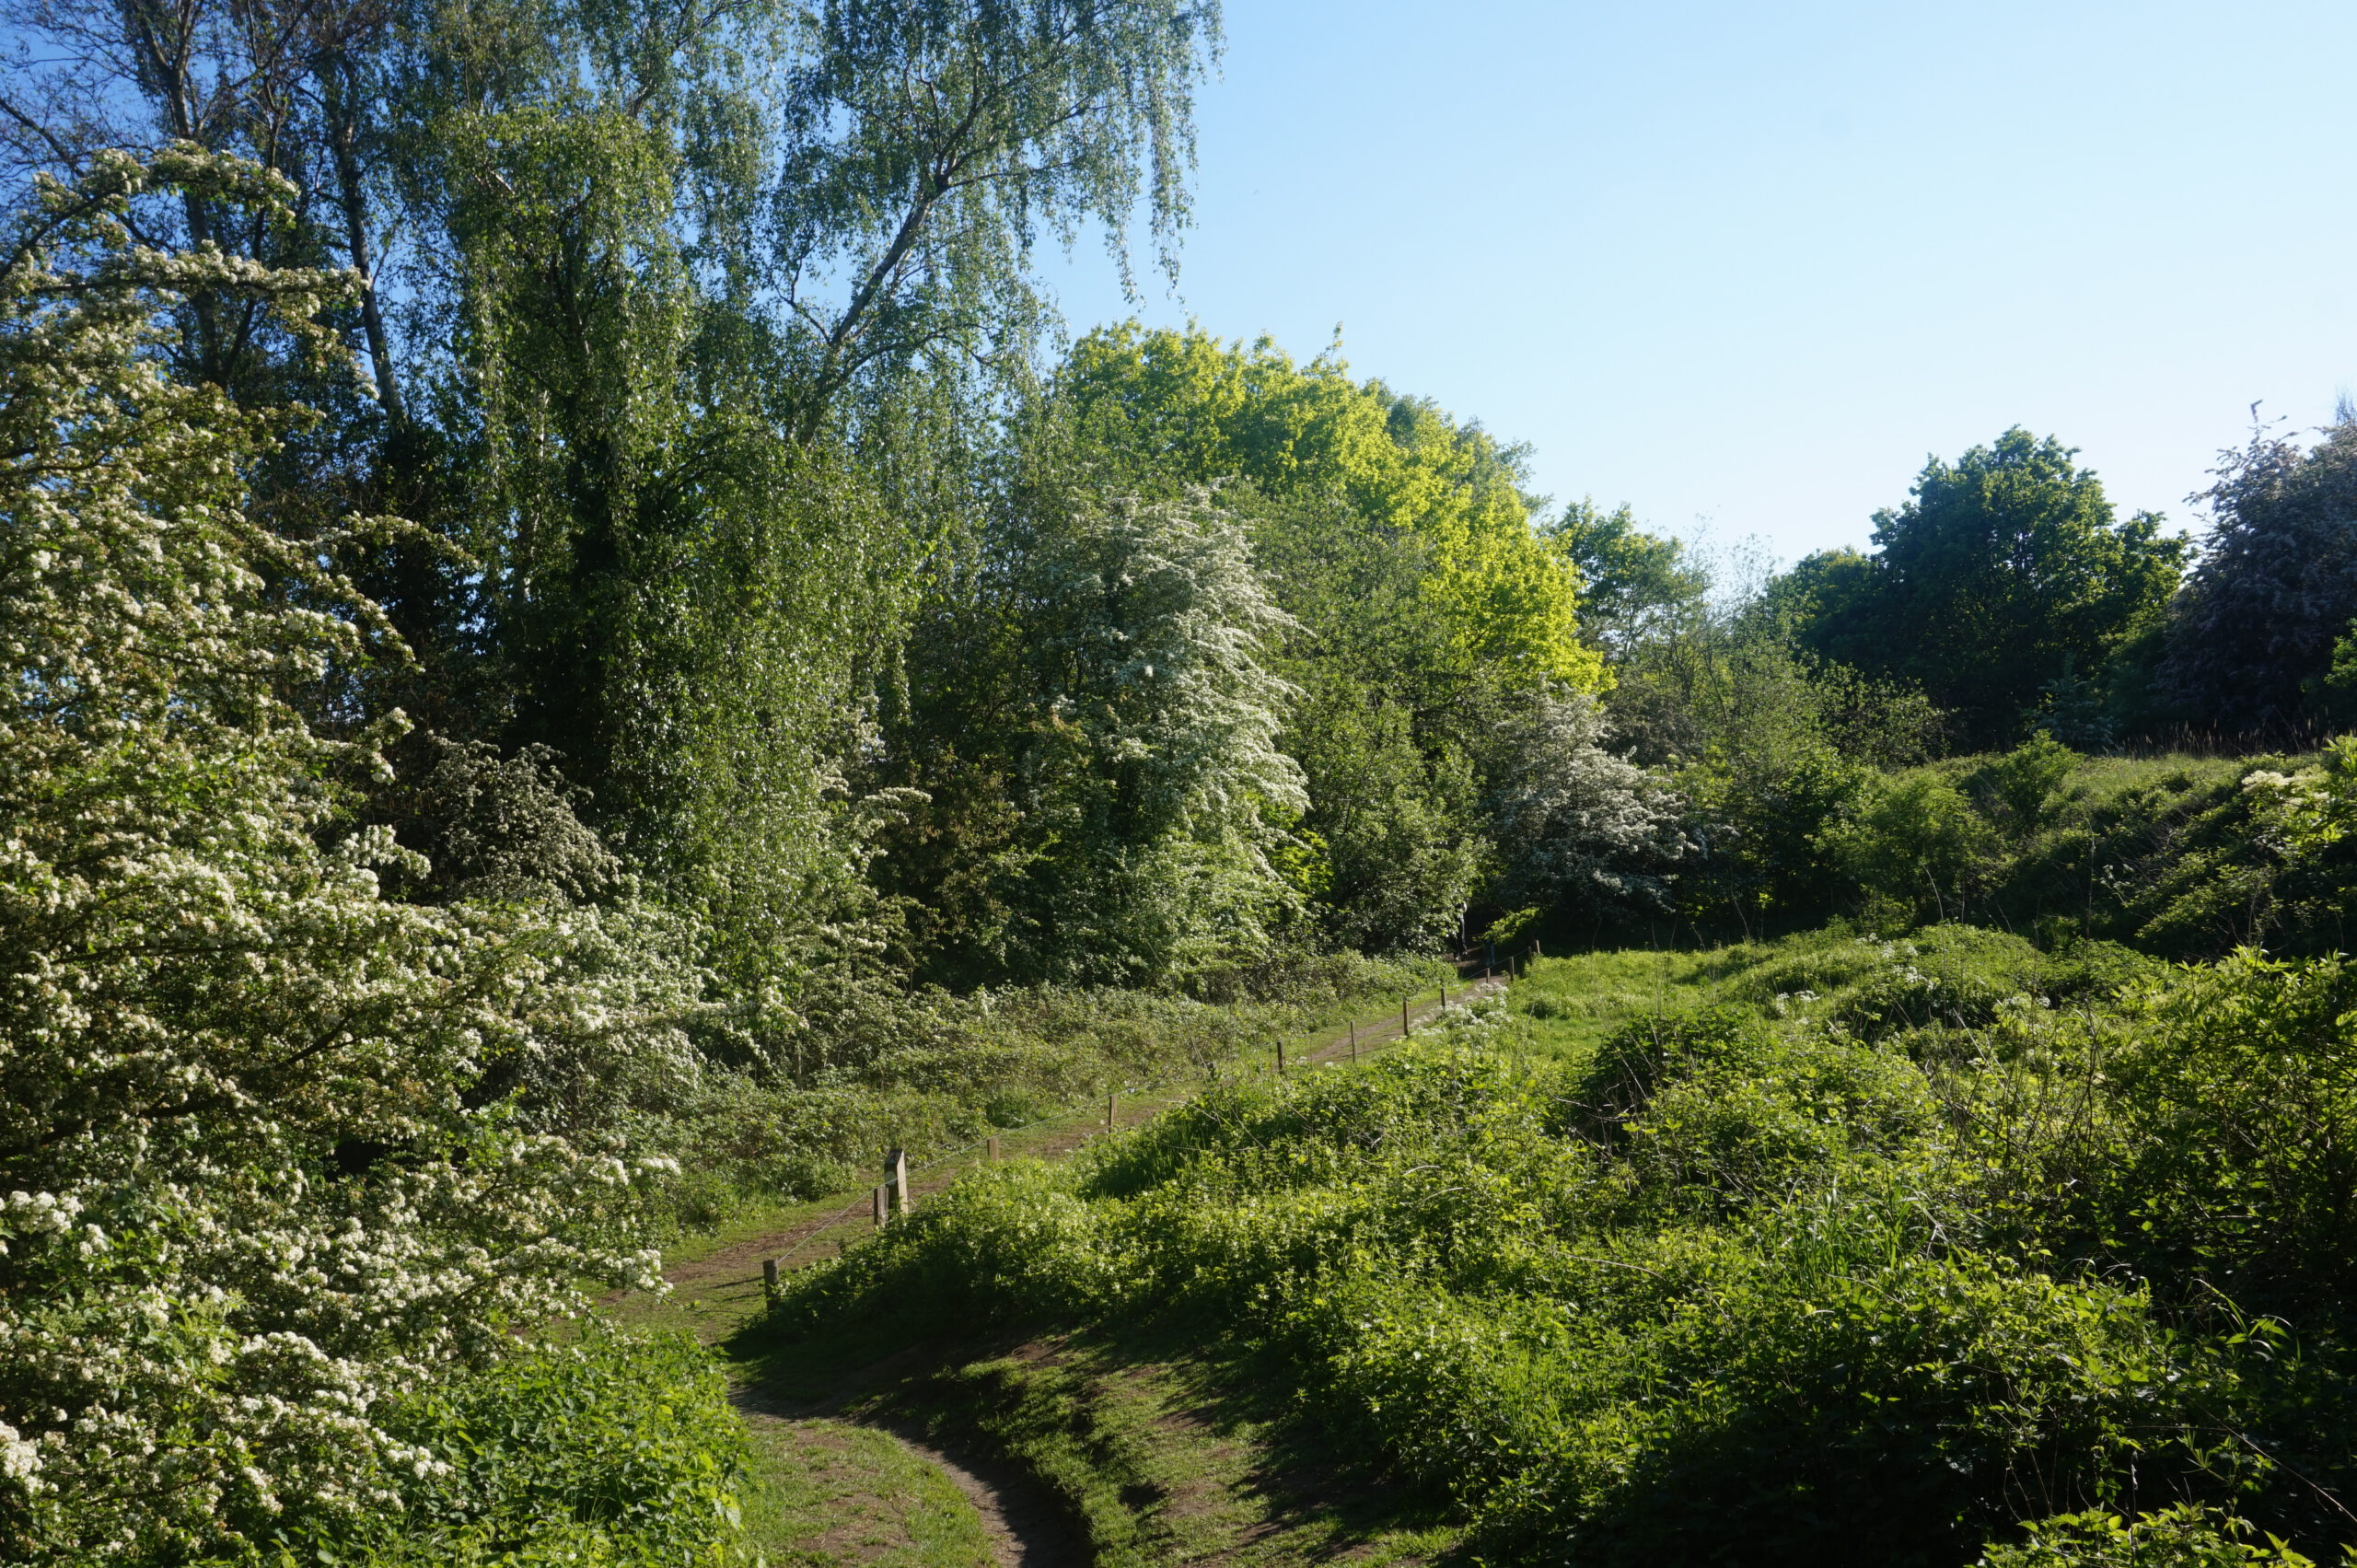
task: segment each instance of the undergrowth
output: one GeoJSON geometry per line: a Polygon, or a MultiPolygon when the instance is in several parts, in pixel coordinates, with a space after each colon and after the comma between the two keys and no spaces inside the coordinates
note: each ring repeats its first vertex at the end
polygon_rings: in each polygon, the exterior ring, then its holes
{"type": "Polygon", "coordinates": [[[2186,970],[2090,941],[2047,953],[2006,934],[1948,925],[1894,941],[1843,931],[1679,958],[1675,982],[1631,962],[1607,1016],[1582,1015],[1567,978],[1617,968],[1590,958],[1538,963],[1511,1008],[1480,1004],[1366,1068],[1222,1087],[1061,1167],[1022,1163],[975,1172],[910,1224],[790,1284],[768,1328],[785,1338],[888,1314],[923,1332],[1190,1330],[1291,1395],[1294,1423],[1463,1521],[1467,1562],[2197,1563],[2339,1558],[2357,1541],[2343,1499],[2357,1478],[2348,1237],[2357,1214],[2357,1068],[2343,1019],[2357,1005],[2357,970],[2334,958],[2283,963],[2251,952],[2186,970]]]}

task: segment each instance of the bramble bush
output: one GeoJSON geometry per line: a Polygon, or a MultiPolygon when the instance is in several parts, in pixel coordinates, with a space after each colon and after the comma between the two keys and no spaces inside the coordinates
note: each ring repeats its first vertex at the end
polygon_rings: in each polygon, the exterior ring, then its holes
{"type": "Polygon", "coordinates": [[[1568,1064],[1519,1053],[1515,1015],[1481,1007],[1364,1068],[1218,1089],[1060,1170],[1019,1164],[975,1173],[904,1227],[789,1286],[779,1331],[896,1306],[942,1330],[1195,1323],[1286,1383],[1347,1452],[1451,1505],[1469,1527],[1469,1561],[1504,1563],[1667,1562],[2299,1562],[2351,1539],[2328,1500],[2350,1481],[2345,1259],[2351,1053],[2341,966],[2239,958],[2212,969],[2170,970],[2098,943],[2051,955],[2003,934],[1936,926],[1902,944],[1834,933],[1722,953],[1712,1005],[1638,1020],[1568,1064]]]}

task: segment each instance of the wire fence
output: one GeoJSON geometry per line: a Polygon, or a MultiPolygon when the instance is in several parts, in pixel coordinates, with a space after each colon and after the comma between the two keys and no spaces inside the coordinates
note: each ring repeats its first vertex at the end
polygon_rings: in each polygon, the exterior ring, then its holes
{"type": "MultiPolygon", "coordinates": [[[[901,1167],[909,1178],[939,1168],[1002,1138],[1073,1118],[1094,1104],[1094,1095],[1089,1101],[1074,1102],[1053,1109],[1028,1122],[998,1130],[915,1165],[901,1167]]],[[[781,1253],[763,1260],[763,1279],[771,1288],[788,1260],[819,1237],[852,1220],[864,1207],[876,1214],[878,1189],[872,1189],[795,1238],[781,1253]]],[[[1387,1016],[1377,1024],[1366,1049],[1373,1051],[1403,1042],[1411,1035],[1413,1020],[1440,1017],[1450,1004],[1446,985],[1434,1003],[1419,1006],[1404,997],[1400,1033],[1387,1039],[1379,1032],[1390,1023],[1387,1016]]],[[[1196,1093],[1221,1081],[1215,1063],[1208,1074],[1126,1086],[1108,1093],[1107,1115],[1109,1131],[1113,1123],[1113,1101],[1123,1096],[1163,1092],[1176,1086],[1194,1085],[1196,1093]]],[[[1459,999],[1492,993],[1508,978],[1492,972],[1459,988],[1459,999]]],[[[1303,1061],[1306,1065],[1323,1051],[1331,1065],[1332,1042],[1312,1050],[1303,1061]]],[[[1184,1104],[1194,1096],[1190,1093],[1158,1109],[1167,1110],[1184,1104]]],[[[1283,1075],[1283,1040],[1277,1049],[1278,1075],[1283,1075]]],[[[909,1195],[904,1185],[899,1197],[904,1213],[909,1195]]],[[[1352,1040],[1356,1044],[1358,1024],[1351,1021],[1352,1040]]]]}

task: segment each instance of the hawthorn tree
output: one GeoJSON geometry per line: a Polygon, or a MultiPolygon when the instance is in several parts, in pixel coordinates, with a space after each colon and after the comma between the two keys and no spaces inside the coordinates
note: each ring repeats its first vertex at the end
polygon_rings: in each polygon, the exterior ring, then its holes
{"type": "Polygon", "coordinates": [[[335,359],[318,317],[348,293],[349,278],[203,251],[161,254],[134,244],[127,218],[143,196],[181,189],[219,208],[283,213],[294,192],[267,169],[182,145],[145,159],[100,153],[77,182],[46,180],[0,251],[0,1550],[13,1561],[181,1560],[250,1552],[281,1530],[386,1505],[391,1471],[441,1464],[382,1424],[391,1396],[509,1345],[512,1327],[571,1308],[581,1280],[652,1283],[635,1210],[663,1161],[633,1155],[617,1129],[694,1073],[679,1023],[698,1008],[695,974],[629,906],[579,910],[544,886],[424,907],[387,897],[383,879],[427,869],[383,827],[357,827],[345,809],[399,728],[398,714],[331,731],[291,697],[341,686],[362,662],[404,656],[377,610],[321,562],[330,544],[296,547],[249,515],[253,473],[301,409],[241,407],[219,386],[185,379],[164,351],[173,313],[196,294],[252,304],[289,337],[335,359]]]}

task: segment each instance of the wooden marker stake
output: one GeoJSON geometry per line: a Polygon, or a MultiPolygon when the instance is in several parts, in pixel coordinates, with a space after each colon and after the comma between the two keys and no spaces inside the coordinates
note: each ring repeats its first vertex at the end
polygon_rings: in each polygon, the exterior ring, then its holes
{"type": "Polygon", "coordinates": [[[763,1260],[763,1274],[765,1299],[772,1304],[775,1304],[779,1288],[779,1268],[777,1259],[768,1259],[763,1260]]]}
{"type": "Polygon", "coordinates": [[[1106,1118],[1105,1130],[1109,1135],[1116,1130],[1116,1107],[1118,1091],[1109,1092],[1106,1107],[1106,1118]]]}
{"type": "Polygon", "coordinates": [[[873,1222],[876,1228],[881,1229],[888,1224],[888,1187],[879,1183],[872,1191],[873,1208],[873,1222]]]}
{"type": "Polygon", "coordinates": [[[913,1202],[909,1188],[906,1153],[904,1149],[895,1148],[888,1155],[886,1185],[889,1191],[890,1210],[893,1217],[905,1217],[912,1211],[913,1202]]]}
{"type": "Polygon", "coordinates": [[[1286,1067],[1284,1043],[1281,1037],[1276,1042],[1276,1065],[1278,1076],[1282,1078],[1285,1075],[1286,1067]]]}
{"type": "Polygon", "coordinates": [[[1000,1157],[998,1136],[993,1135],[985,1140],[985,1163],[997,1164],[1000,1157]]]}
{"type": "Polygon", "coordinates": [[[1403,996],[1402,1012],[1402,1040],[1406,1040],[1410,1031],[1410,998],[1403,996]]]}
{"type": "Polygon", "coordinates": [[[1354,1062],[1358,1057],[1358,1049],[1355,1027],[1355,1020],[1350,1023],[1349,1045],[1350,1058],[1354,1062]]]}

